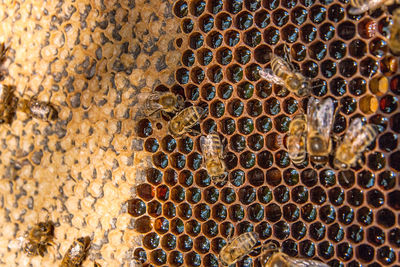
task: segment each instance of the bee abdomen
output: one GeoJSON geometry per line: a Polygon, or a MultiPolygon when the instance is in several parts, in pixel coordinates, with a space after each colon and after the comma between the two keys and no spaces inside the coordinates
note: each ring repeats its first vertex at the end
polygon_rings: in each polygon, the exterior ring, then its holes
{"type": "Polygon", "coordinates": [[[258,236],[256,232],[249,232],[242,234],[238,239],[238,243],[244,245],[242,246],[246,249],[244,250],[250,250],[257,242],[257,240],[258,236]]]}

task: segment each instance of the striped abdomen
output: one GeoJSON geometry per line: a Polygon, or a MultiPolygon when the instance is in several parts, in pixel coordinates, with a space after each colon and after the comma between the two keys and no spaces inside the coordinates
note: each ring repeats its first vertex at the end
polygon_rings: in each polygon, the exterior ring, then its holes
{"type": "Polygon", "coordinates": [[[236,262],[246,255],[251,252],[253,248],[256,244],[258,240],[258,234],[255,232],[247,232],[242,234],[234,239],[224,247],[222,249],[219,256],[221,263],[225,265],[230,265],[236,262]]]}

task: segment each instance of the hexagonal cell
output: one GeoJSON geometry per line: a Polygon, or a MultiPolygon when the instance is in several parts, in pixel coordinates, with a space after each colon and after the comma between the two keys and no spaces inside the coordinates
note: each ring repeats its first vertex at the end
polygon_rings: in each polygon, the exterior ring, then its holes
{"type": "Polygon", "coordinates": [[[398,190],[397,190],[390,192],[388,195],[388,205],[392,208],[396,210],[400,210],[400,191],[398,190]]]}

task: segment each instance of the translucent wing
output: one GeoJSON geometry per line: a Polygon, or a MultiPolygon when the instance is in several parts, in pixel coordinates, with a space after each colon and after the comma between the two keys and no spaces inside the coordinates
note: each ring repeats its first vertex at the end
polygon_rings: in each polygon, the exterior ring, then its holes
{"type": "Polygon", "coordinates": [[[290,257],[286,255],[285,254],[285,259],[287,260],[289,264],[287,265],[290,267],[328,267],[330,266],[322,262],[314,260],[305,259],[290,257]]]}
{"type": "Polygon", "coordinates": [[[382,6],[383,5],[389,5],[393,4],[393,1],[389,0],[390,1],[380,0],[370,0],[368,1],[364,1],[364,3],[358,7],[352,7],[349,9],[349,13],[352,15],[358,15],[363,13],[369,10],[373,11],[374,10],[382,6]]]}
{"type": "Polygon", "coordinates": [[[158,102],[160,98],[161,97],[157,94],[153,93],[143,93],[143,94],[139,96],[139,100],[145,97],[144,103],[144,107],[143,111],[146,116],[150,116],[154,114],[157,111],[163,108],[163,106],[159,103],[158,102]]]}
{"type": "Polygon", "coordinates": [[[284,85],[284,80],[278,76],[274,74],[272,70],[270,69],[264,69],[266,70],[261,70],[259,73],[261,77],[272,83],[280,85],[284,85]]]}
{"type": "Polygon", "coordinates": [[[363,13],[367,11],[368,11],[369,7],[369,6],[366,1],[366,3],[365,4],[359,7],[350,7],[349,12],[349,14],[354,15],[358,15],[363,13]]]}
{"type": "Polygon", "coordinates": [[[207,138],[205,136],[201,136],[200,139],[200,146],[202,153],[206,153],[204,152],[207,151],[208,147],[207,148],[208,144],[207,146],[208,141],[207,143],[207,138]]]}
{"type": "Polygon", "coordinates": [[[374,128],[370,128],[373,126],[367,125],[362,125],[361,119],[357,118],[352,121],[344,137],[344,138],[343,142],[349,145],[354,151],[355,152],[358,150],[364,150],[375,138],[378,132],[374,128]]]}
{"type": "Polygon", "coordinates": [[[321,102],[320,102],[314,98],[311,98],[309,104],[308,117],[312,130],[318,131],[327,141],[330,137],[330,133],[333,120],[334,110],[334,106],[333,101],[329,98],[321,102]]]}
{"type": "Polygon", "coordinates": [[[360,118],[355,118],[357,119],[352,120],[344,136],[343,142],[350,143],[352,143],[355,138],[357,138],[358,135],[362,134],[363,131],[362,130],[363,127],[362,122],[360,118]]]}
{"type": "Polygon", "coordinates": [[[317,116],[316,111],[318,106],[320,102],[319,100],[313,97],[312,96],[309,100],[307,107],[307,117],[308,125],[314,128],[315,123],[316,119],[315,117],[317,116]]]}

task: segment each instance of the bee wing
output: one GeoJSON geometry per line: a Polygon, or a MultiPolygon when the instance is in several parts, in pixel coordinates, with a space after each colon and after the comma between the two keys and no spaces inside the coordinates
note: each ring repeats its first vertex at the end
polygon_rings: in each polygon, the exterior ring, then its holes
{"type": "Polygon", "coordinates": [[[348,10],[349,14],[354,15],[358,15],[363,13],[367,11],[368,11],[369,7],[368,4],[365,4],[359,7],[350,7],[349,12],[348,10]]]}
{"type": "Polygon", "coordinates": [[[362,124],[362,122],[360,118],[355,118],[350,124],[348,130],[347,130],[343,140],[343,143],[351,144],[351,149],[352,147],[355,151],[357,148],[363,147],[365,143],[365,140],[368,140],[368,131],[367,126],[362,124]]]}
{"type": "Polygon", "coordinates": [[[343,142],[352,142],[352,140],[356,139],[358,135],[362,134],[362,129],[363,127],[362,122],[360,118],[355,118],[357,119],[352,120],[348,128],[344,137],[343,142]]]}
{"type": "Polygon", "coordinates": [[[205,136],[201,136],[199,141],[201,150],[204,154],[207,149],[207,138],[205,136]]]}
{"type": "Polygon", "coordinates": [[[270,69],[264,69],[259,72],[260,76],[270,82],[273,83],[280,85],[284,85],[284,80],[278,76],[274,74],[272,70],[270,69]]]}
{"type": "Polygon", "coordinates": [[[26,241],[27,243],[27,239],[23,236],[19,236],[18,238],[14,239],[9,242],[8,247],[11,250],[18,250],[22,249],[23,246],[26,241]]]}
{"type": "Polygon", "coordinates": [[[160,95],[156,93],[143,93],[139,95],[139,104],[142,100],[144,103],[144,109],[143,111],[146,116],[150,116],[154,114],[157,111],[163,108],[163,106],[159,103],[158,102],[160,98],[160,95]]]}
{"type": "Polygon", "coordinates": [[[289,264],[287,265],[290,267],[329,267],[329,265],[319,261],[306,259],[296,258],[285,255],[285,257],[289,264]]]}
{"type": "Polygon", "coordinates": [[[334,106],[333,101],[329,98],[325,100],[321,103],[316,98],[311,98],[308,106],[308,110],[307,119],[309,120],[309,124],[313,130],[317,130],[327,140],[329,141],[331,128],[333,120],[334,110],[334,106]]]}

